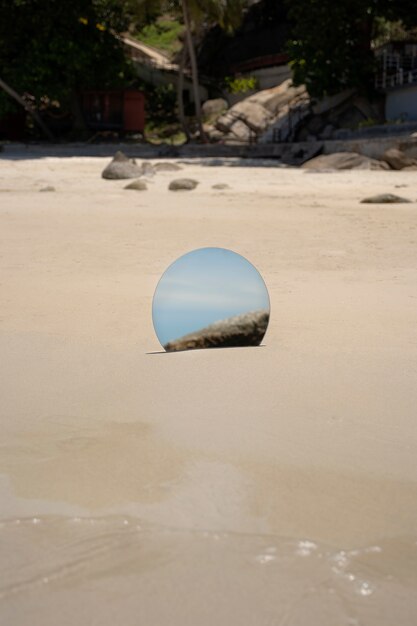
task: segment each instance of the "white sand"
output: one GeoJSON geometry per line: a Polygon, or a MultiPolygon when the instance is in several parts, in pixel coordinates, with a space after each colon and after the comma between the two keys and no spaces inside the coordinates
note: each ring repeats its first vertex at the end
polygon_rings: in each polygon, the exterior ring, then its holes
{"type": "Polygon", "coordinates": [[[417,608],[417,180],[415,172],[352,172],[313,174],[293,169],[187,166],[181,174],[201,181],[195,192],[172,193],[166,187],[176,173],[158,173],[146,192],[124,191],[125,181],[103,181],[99,174],[109,159],[48,158],[20,161],[0,160],[0,339],[1,349],[0,536],[0,623],[16,626],[91,624],[107,625],[256,626],[414,625],[417,608]],[[230,248],[247,257],[261,272],[271,293],[272,319],[262,347],[162,354],[151,324],[151,300],[158,278],[171,262],[190,249],[211,245],[230,248]],[[413,204],[360,205],[360,198],[379,192],[397,193],[413,200],[413,204]],[[232,189],[215,192],[210,185],[226,182],[232,189]],[[45,185],[55,185],[56,192],[38,192],[45,185]]]}

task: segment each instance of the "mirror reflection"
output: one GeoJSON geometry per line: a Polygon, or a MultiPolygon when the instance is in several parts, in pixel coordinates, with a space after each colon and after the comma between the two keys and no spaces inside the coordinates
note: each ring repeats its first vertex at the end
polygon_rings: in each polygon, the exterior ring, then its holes
{"type": "Polygon", "coordinates": [[[270,309],[269,295],[265,283],[256,268],[242,256],[230,250],[212,247],[195,250],[184,255],[169,266],[158,283],[153,300],[153,323],[158,339],[166,351],[173,351],[217,347],[256,346],[261,343],[268,326],[270,309]]]}

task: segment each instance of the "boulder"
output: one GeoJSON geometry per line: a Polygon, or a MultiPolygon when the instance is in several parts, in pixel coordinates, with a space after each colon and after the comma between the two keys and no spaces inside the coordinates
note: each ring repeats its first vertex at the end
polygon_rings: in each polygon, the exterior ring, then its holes
{"type": "Polygon", "coordinates": [[[164,346],[165,350],[169,352],[193,349],[210,348],[254,346],[259,346],[266,332],[269,320],[269,312],[265,310],[261,310],[243,314],[222,320],[213,324],[168,343],[164,346]]]}
{"type": "Polygon", "coordinates": [[[219,118],[216,123],[216,128],[224,132],[229,132],[234,124],[239,120],[243,122],[252,130],[258,133],[264,131],[271,122],[273,118],[272,114],[258,102],[253,101],[249,98],[238,103],[234,106],[224,115],[219,118]]]}
{"type": "Polygon", "coordinates": [[[124,189],[131,190],[136,190],[140,191],[147,190],[147,185],[145,181],[140,179],[137,179],[132,182],[124,187],[124,189]]]}
{"type": "Polygon", "coordinates": [[[182,167],[175,163],[167,162],[157,162],[153,167],[154,171],[159,172],[165,172],[178,171],[182,169],[182,167]]]}
{"type": "Polygon", "coordinates": [[[277,86],[269,89],[263,90],[254,95],[249,98],[251,102],[255,102],[261,105],[270,112],[273,116],[277,115],[282,107],[288,105],[294,101],[299,99],[307,94],[305,86],[303,85],[296,87],[293,86],[292,79],[287,79],[277,86]]]}
{"type": "Polygon", "coordinates": [[[396,148],[391,148],[386,150],[381,158],[385,161],[390,165],[392,169],[396,170],[400,170],[406,167],[415,166],[417,165],[417,160],[407,157],[404,152],[396,148]]]}
{"type": "Polygon", "coordinates": [[[237,120],[232,126],[230,131],[235,138],[241,141],[246,143],[250,141],[250,140],[253,135],[253,131],[241,120],[237,120]]]}
{"type": "Polygon", "coordinates": [[[192,190],[196,188],[199,183],[195,179],[182,178],[180,179],[174,179],[169,185],[169,190],[173,191],[186,190],[192,190]]]}
{"type": "Polygon", "coordinates": [[[202,113],[205,118],[212,118],[221,114],[228,109],[228,104],[226,100],[222,98],[216,98],[218,99],[213,99],[205,101],[202,106],[202,113]]]}
{"type": "Polygon", "coordinates": [[[302,164],[302,167],[307,169],[324,170],[322,169],[333,170],[359,169],[374,170],[378,170],[379,169],[386,170],[390,169],[386,162],[373,159],[357,153],[345,152],[338,152],[340,153],[327,154],[318,156],[302,164]]]}
{"type": "Polygon", "coordinates": [[[410,203],[411,200],[392,194],[388,193],[383,193],[385,194],[380,194],[365,198],[361,200],[361,203],[384,204],[389,203],[387,204],[402,203],[410,203]]]}
{"type": "Polygon", "coordinates": [[[142,168],[138,166],[134,160],[130,160],[122,151],[118,151],[109,165],[103,170],[102,175],[103,179],[122,179],[137,178],[143,174],[142,168]]]}

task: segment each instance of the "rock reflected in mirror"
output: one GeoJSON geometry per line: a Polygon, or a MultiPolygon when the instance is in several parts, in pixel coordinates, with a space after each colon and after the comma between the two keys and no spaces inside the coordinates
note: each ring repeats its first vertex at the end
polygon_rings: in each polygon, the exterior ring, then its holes
{"type": "Polygon", "coordinates": [[[159,281],[153,298],[153,321],[156,334],[162,346],[167,352],[207,348],[255,346],[260,345],[266,332],[269,320],[270,304],[267,288],[261,276],[255,267],[241,255],[223,248],[202,248],[186,254],[170,265],[159,281]]]}

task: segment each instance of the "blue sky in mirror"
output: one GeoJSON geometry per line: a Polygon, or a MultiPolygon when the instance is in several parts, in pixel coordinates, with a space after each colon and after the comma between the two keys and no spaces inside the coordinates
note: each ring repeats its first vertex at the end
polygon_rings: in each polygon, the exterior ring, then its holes
{"type": "Polygon", "coordinates": [[[153,321],[156,333],[162,345],[170,341],[202,328],[214,322],[236,315],[251,311],[270,308],[269,296],[264,281],[254,266],[240,255],[222,248],[202,248],[186,254],[173,263],[162,276],[157,286],[153,301],[153,321]]]}

